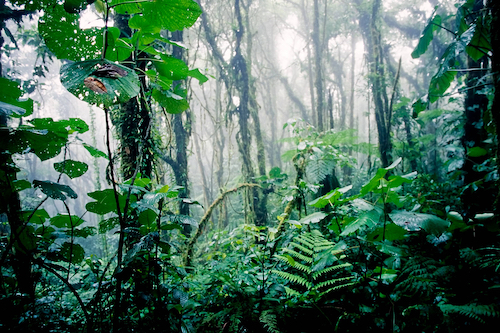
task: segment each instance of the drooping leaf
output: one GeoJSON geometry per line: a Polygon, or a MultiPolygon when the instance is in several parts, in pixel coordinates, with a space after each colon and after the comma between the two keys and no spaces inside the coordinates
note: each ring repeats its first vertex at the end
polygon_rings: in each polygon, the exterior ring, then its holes
{"type": "Polygon", "coordinates": [[[440,236],[448,227],[450,223],[434,215],[429,214],[419,213],[404,211],[394,211],[389,214],[390,218],[394,221],[394,223],[405,229],[409,231],[415,231],[424,230],[428,233],[436,236],[440,236]]]}
{"type": "Polygon", "coordinates": [[[79,177],[86,173],[88,169],[88,165],[86,163],[72,160],[64,160],[66,161],[55,163],[54,164],[54,169],[58,172],[63,173],[67,175],[72,179],[79,177]]]}
{"type": "Polygon", "coordinates": [[[123,103],[138,95],[140,90],[140,84],[137,74],[132,70],[124,66],[119,65],[106,60],[90,60],[63,65],[61,69],[61,82],[66,89],[75,96],[88,103],[98,105],[110,106],[117,103],[123,103]],[[106,77],[100,77],[99,79],[106,88],[106,92],[98,93],[88,88],[85,84],[85,79],[92,77],[93,73],[100,68],[107,65],[112,65],[126,72],[125,76],[116,78],[106,77]]]}
{"type": "Polygon", "coordinates": [[[103,39],[103,29],[97,29],[95,28],[80,30],[79,20],[80,16],[77,14],[69,13],[65,10],[63,5],[54,5],[44,8],[44,13],[40,18],[38,24],[38,29],[48,48],[55,54],[58,59],[67,59],[73,61],[79,61],[97,58],[102,53],[103,39]]]}
{"type": "Polygon", "coordinates": [[[108,159],[108,156],[103,152],[95,148],[88,144],[84,143],[83,144],[84,148],[90,153],[92,157],[102,157],[106,159],[108,159]]]}
{"type": "Polygon", "coordinates": [[[434,15],[434,12],[427,25],[424,29],[420,38],[417,46],[411,54],[414,59],[418,58],[426,52],[429,45],[434,37],[434,32],[439,29],[442,20],[440,15],[434,15]]]}
{"type": "Polygon", "coordinates": [[[36,188],[40,188],[43,193],[50,197],[54,199],[63,201],[66,200],[66,195],[75,200],[78,196],[69,186],[52,182],[53,181],[45,181],[33,180],[33,184],[36,188]]]}

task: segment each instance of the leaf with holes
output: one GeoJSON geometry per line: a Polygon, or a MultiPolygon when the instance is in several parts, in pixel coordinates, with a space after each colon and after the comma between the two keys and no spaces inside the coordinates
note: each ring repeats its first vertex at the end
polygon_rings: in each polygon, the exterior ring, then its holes
{"type": "Polygon", "coordinates": [[[64,160],[66,161],[55,163],[54,164],[54,168],[57,172],[66,174],[67,175],[72,179],[79,177],[86,173],[88,169],[88,165],[86,163],[72,160],[64,160]]]}
{"type": "Polygon", "coordinates": [[[91,104],[109,106],[126,102],[139,94],[140,88],[139,78],[135,72],[127,67],[116,64],[107,60],[90,60],[63,65],[61,69],[61,81],[64,87],[71,93],[82,100],[91,104]],[[119,77],[100,77],[99,81],[106,88],[95,89],[89,88],[90,83],[98,80],[92,77],[92,75],[106,66],[111,66],[122,73],[119,77]],[[87,84],[84,83],[87,79],[87,84]]]}

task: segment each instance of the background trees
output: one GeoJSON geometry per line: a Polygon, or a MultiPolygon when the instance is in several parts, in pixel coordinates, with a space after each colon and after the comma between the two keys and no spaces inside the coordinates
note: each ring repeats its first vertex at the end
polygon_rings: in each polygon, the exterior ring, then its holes
{"type": "Polygon", "coordinates": [[[254,0],[58,1],[1,1],[2,91],[0,95],[1,137],[1,204],[0,303],[9,305],[0,323],[10,331],[198,331],[389,331],[468,331],[498,324],[498,222],[494,203],[498,198],[497,124],[495,4],[478,1],[426,1],[417,5],[394,1],[254,0]]]}

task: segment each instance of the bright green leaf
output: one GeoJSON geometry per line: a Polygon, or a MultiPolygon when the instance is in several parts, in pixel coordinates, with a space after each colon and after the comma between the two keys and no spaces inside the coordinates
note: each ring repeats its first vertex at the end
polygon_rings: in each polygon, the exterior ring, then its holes
{"type": "Polygon", "coordinates": [[[58,228],[73,228],[78,226],[85,222],[84,220],[77,216],[73,215],[62,214],[58,214],[50,219],[50,223],[54,226],[58,228]]]}

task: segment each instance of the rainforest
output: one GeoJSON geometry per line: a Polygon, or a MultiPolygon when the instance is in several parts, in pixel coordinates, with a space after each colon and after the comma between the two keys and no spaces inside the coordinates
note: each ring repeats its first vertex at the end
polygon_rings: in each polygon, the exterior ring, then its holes
{"type": "Polygon", "coordinates": [[[496,332],[500,326],[500,1],[489,0],[0,0],[0,332],[183,332],[293,333],[308,332],[496,332]]]}

